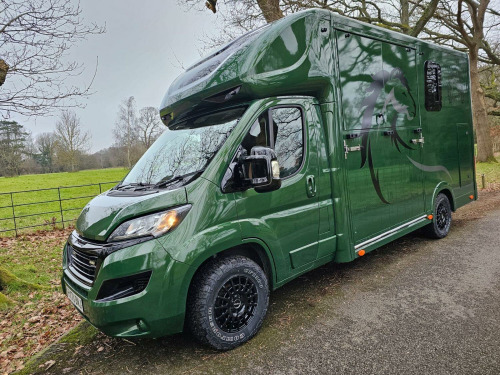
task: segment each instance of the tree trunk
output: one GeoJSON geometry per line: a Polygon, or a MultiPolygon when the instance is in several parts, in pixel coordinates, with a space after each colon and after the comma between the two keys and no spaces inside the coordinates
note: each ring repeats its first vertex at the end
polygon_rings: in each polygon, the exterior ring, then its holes
{"type": "Polygon", "coordinates": [[[39,285],[28,282],[19,278],[13,274],[4,267],[0,266],[0,310],[9,307],[16,302],[10,298],[1,292],[1,291],[10,286],[17,288],[35,289],[36,290],[46,288],[39,285]]]}
{"type": "Polygon", "coordinates": [[[490,132],[489,121],[484,97],[484,93],[480,85],[478,65],[478,56],[477,52],[470,49],[470,66],[471,94],[473,109],[473,121],[476,132],[477,142],[477,162],[487,162],[496,161],[493,151],[493,146],[490,132]]]}
{"type": "Polygon", "coordinates": [[[130,151],[130,146],[127,146],[127,161],[128,169],[132,168],[131,167],[130,151]]]}
{"type": "Polygon", "coordinates": [[[17,277],[4,267],[0,266],[0,290],[2,290],[6,287],[14,285],[18,287],[25,287],[31,289],[45,289],[42,286],[28,282],[17,277]]]}
{"type": "Polygon", "coordinates": [[[2,59],[0,59],[0,86],[4,84],[6,77],[7,74],[9,69],[9,65],[2,59]]]}
{"type": "MultiPolygon", "coordinates": [[[[408,32],[409,36],[417,37],[422,31],[428,23],[435,13],[440,0],[431,0],[424,9],[423,13],[412,28],[408,32]]],[[[409,21],[409,9],[408,11],[408,23],[409,21]]]]}
{"type": "Polygon", "coordinates": [[[409,0],[400,0],[401,9],[400,18],[401,25],[408,26],[408,28],[405,32],[406,34],[409,30],[410,32],[409,23],[409,0]]]}
{"type": "Polygon", "coordinates": [[[284,17],[283,13],[279,5],[279,0],[257,0],[257,3],[267,23],[272,22],[284,17]]]}

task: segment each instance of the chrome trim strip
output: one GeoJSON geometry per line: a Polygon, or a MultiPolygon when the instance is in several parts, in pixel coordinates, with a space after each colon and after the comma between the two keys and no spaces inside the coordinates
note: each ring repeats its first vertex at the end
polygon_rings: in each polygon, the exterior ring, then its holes
{"type": "Polygon", "coordinates": [[[377,242],[384,239],[392,234],[397,231],[406,227],[408,227],[417,223],[428,217],[424,215],[422,216],[417,218],[397,227],[390,230],[370,239],[359,244],[354,247],[357,252],[359,248],[360,248],[377,242]]]}
{"type": "Polygon", "coordinates": [[[71,264],[68,268],[68,269],[76,278],[85,283],[89,285],[87,286],[92,286],[93,282],[94,281],[86,277],[80,272],[72,265],[71,264]]]}

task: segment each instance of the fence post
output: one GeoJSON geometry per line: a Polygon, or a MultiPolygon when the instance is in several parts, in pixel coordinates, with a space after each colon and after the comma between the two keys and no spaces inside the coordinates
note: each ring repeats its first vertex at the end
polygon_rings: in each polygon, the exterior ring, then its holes
{"type": "Polygon", "coordinates": [[[14,228],[16,236],[17,238],[18,234],[16,221],[15,212],[13,198],[13,192],[10,193],[11,199],[11,203],[13,218],[14,224],[14,228]]]}
{"type": "Polygon", "coordinates": [[[101,182],[100,184],[99,182],[99,194],[103,193],[102,192],[101,182]]]}
{"type": "Polygon", "coordinates": [[[60,191],[60,187],[56,188],[58,189],[58,194],[60,206],[60,210],[61,220],[63,228],[64,230],[65,228],[64,217],[63,215],[62,204],[60,191]]]}

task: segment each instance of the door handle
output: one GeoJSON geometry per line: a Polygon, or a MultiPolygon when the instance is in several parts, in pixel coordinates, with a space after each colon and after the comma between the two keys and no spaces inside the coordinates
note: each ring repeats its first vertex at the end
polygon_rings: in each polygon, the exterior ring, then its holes
{"type": "Polygon", "coordinates": [[[315,179],[314,175],[308,175],[306,178],[306,189],[308,197],[314,197],[316,194],[316,186],[315,179]]]}
{"type": "Polygon", "coordinates": [[[347,159],[347,154],[350,152],[357,151],[359,151],[364,147],[360,145],[354,146],[349,147],[344,139],[344,147],[345,159],[347,159]]]}

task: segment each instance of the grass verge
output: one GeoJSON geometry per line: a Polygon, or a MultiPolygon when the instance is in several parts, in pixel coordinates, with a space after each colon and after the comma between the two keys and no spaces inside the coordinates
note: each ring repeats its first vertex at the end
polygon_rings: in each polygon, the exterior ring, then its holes
{"type": "Polygon", "coordinates": [[[0,238],[0,265],[27,283],[11,283],[0,292],[10,300],[10,304],[3,303],[0,308],[0,374],[9,373],[23,368],[26,360],[56,340],[63,334],[80,322],[82,318],[62,293],[60,287],[62,247],[70,231],[56,230],[36,233],[15,238],[0,238]]]}
{"type": "Polygon", "coordinates": [[[484,173],[486,186],[484,190],[491,191],[500,190],[500,156],[497,155],[497,163],[492,162],[480,163],[476,163],[476,178],[478,189],[482,190],[482,176],[484,173]]]}
{"type": "Polygon", "coordinates": [[[16,375],[28,375],[43,372],[49,369],[58,362],[67,362],[68,358],[76,355],[84,345],[88,344],[94,340],[98,333],[99,332],[86,321],[82,321],[72,329],[66,333],[56,342],[37,354],[26,362],[25,366],[16,373],[16,375]],[[71,351],[64,351],[69,346],[74,349],[71,351]]]}

